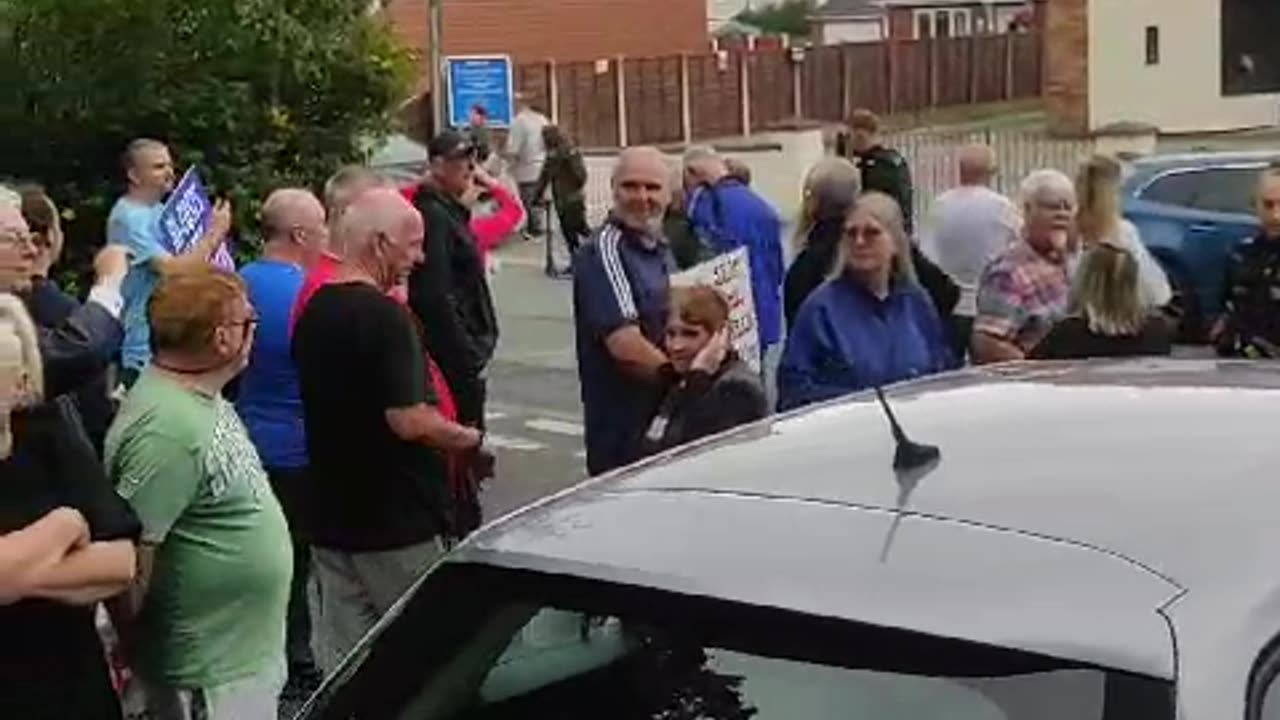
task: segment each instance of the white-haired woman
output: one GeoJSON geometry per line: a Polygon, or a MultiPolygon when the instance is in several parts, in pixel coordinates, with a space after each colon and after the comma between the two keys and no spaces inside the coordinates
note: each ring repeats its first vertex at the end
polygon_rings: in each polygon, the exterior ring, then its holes
{"type": "Polygon", "coordinates": [[[1148,304],[1142,293],[1140,278],[1140,264],[1128,249],[1108,241],[1094,243],[1084,254],[1075,276],[1069,312],[1029,354],[1031,359],[1072,359],[1079,358],[1169,355],[1172,349],[1171,330],[1168,322],[1148,304]]]}
{"type": "Polygon", "coordinates": [[[1079,201],[1077,216],[1077,228],[1081,250],[1085,251],[1104,243],[1126,249],[1137,263],[1140,301],[1149,309],[1166,307],[1172,299],[1172,291],[1165,272],[1143,244],[1136,227],[1122,216],[1120,206],[1120,187],[1123,179],[1122,166],[1113,158],[1099,155],[1091,158],[1081,166],[1076,178],[1076,191],[1079,201]]]}
{"type": "Polygon", "coordinates": [[[865,389],[939,372],[953,366],[948,340],[935,308],[927,293],[917,284],[901,210],[891,197],[875,192],[862,195],[844,218],[838,256],[829,279],[802,304],[789,337],[779,371],[779,409],[787,410],[865,389]]]}
{"type": "Polygon", "coordinates": [[[0,718],[120,718],[120,711],[94,624],[95,604],[128,588],[135,571],[135,542],[140,530],[137,519],[109,484],[91,446],[74,419],[74,411],[68,402],[41,403],[43,375],[36,331],[21,301],[11,294],[0,294],[0,639],[0,718]]]}
{"type": "Polygon", "coordinates": [[[1070,178],[1057,170],[1040,170],[1029,174],[1022,184],[1021,194],[1024,222],[1022,239],[1003,253],[986,268],[979,283],[972,344],[973,361],[978,364],[1023,359],[1067,312],[1070,295],[1069,263],[1077,204],[1074,184],[1070,178]]]}

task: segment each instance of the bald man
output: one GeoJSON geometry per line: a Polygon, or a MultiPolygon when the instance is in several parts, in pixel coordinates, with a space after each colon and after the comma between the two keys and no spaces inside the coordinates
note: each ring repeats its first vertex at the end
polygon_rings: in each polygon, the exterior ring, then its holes
{"type": "Polygon", "coordinates": [[[304,189],[286,188],[271,192],[261,209],[261,223],[265,244],[261,258],[241,269],[250,302],[258,317],[258,326],[248,365],[240,378],[237,408],[287,518],[294,549],[294,571],[287,621],[288,680],[283,695],[292,698],[307,698],[322,678],[316,668],[310,648],[310,623],[306,593],[310,560],[303,500],[308,489],[307,472],[308,460],[303,429],[302,403],[290,347],[289,318],[306,273],[327,249],[329,234],[324,206],[314,194],[304,189]]]}
{"type": "Polygon", "coordinates": [[[671,169],[665,156],[653,147],[636,147],[622,151],[613,175],[613,209],[605,223],[576,254],[573,300],[578,368],[584,412],[588,473],[594,476],[632,462],[640,456],[640,442],[659,401],[661,381],[671,373],[671,365],[661,349],[668,308],[669,275],[675,264],[662,230],[663,217],[671,197],[671,169]]]}
{"type": "Polygon", "coordinates": [[[409,310],[386,295],[423,257],[424,224],[421,215],[396,190],[373,189],[359,195],[345,211],[335,231],[347,254],[333,282],[319,288],[305,307],[294,330],[293,355],[298,367],[310,464],[309,527],[318,600],[313,607],[315,659],[329,673],[423,570],[440,556],[449,526],[445,453],[456,453],[462,463],[491,464],[481,431],[449,421],[436,410],[436,397],[428,382],[422,341],[409,310]]]}
{"type": "Polygon", "coordinates": [[[1018,239],[1021,227],[1020,214],[1015,204],[989,187],[997,169],[995,152],[988,145],[975,144],[961,147],[956,156],[959,171],[959,186],[945,192],[936,199],[922,236],[921,248],[960,288],[959,300],[949,321],[951,343],[957,359],[965,358],[969,347],[975,313],[978,284],[985,267],[1018,239]]]}

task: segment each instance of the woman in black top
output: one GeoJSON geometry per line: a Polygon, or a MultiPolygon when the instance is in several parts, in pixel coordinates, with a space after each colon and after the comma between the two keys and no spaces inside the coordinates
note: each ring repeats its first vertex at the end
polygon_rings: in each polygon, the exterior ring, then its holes
{"type": "Polygon", "coordinates": [[[668,390],[642,442],[642,454],[649,455],[742,425],[766,417],[768,404],[759,376],[734,353],[730,344],[728,328],[729,306],[724,297],[709,286],[673,289],[672,308],[666,331],[666,348],[673,370],[668,390]]]}
{"type": "MultiPolygon", "coordinates": [[[[35,330],[19,299],[6,293],[0,296],[0,718],[114,720],[121,716],[94,621],[95,604],[120,592],[133,580],[139,524],[125,502],[115,494],[75,416],[74,405],[65,398],[41,405],[42,374],[35,330]]],[[[9,249],[0,241],[0,254],[9,249]]]]}
{"type": "Polygon", "coordinates": [[[1172,332],[1170,321],[1144,302],[1140,285],[1138,262],[1129,251],[1109,242],[1099,242],[1086,252],[1076,273],[1069,312],[1027,356],[1031,359],[1077,359],[1081,358],[1168,355],[1172,352],[1172,332]]]}

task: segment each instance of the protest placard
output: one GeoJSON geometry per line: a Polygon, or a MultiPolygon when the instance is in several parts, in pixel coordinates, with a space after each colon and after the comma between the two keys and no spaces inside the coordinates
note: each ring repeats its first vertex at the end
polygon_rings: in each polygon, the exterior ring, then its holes
{"type": "MultiPolygon", "coordinates": [[[[192,167],[186,171],[163,207],[159,218],[161,241],[169,252],[176,255],[186,252],[207,233],[211,223],[213,206],[196,169],[192,167]]],[[[224,242],[220,244],[210,261],[223,269],[234,270],[234,262],[224,242]]]]}
{"type": "Polygon", "coordinates": [[[748,250],[743,247],[716,257],[672,276],[671,287],[687,287],[697,285],[705,285],[715,288],[727,299],[730,309],[729,324],[732,343],[740,358],[757,372],[761,372],[759,335],[751,283],[748,250]]]}

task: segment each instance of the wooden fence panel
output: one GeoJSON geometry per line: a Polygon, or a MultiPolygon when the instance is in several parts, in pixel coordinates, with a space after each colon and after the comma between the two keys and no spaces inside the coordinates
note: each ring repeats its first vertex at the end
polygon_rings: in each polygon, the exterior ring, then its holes
{"type": "Polygon", "coordinates": [[[915,112],[928,108],[930,104],[931,83],[930,66],[930,41],[926,40],[897,42],[891,45],[892,61],[894,65],[893,82],[893,91],[894,95],[893,112],[915,112]]]}
{"type": "Polygon", "coordinates": [[[549,116],[552,114],[550,90],[550,65],[543,63],[537,63],[518,66],[514,77],[516,90],[528,95],[533,106],[549,116]]]}
{"type": "Polygon", "coordinates": [[[628,144],[661,144],[681,141],[683,134],[681,113],[680,58],[676,56],[626,60],[624,68],[624,81],[626,92],[628,144]]]}
{"type": "Polygon", "coordinates": [[[844,121],[842,89],[843,75],[844,71],[842,50],[840,46],[826,46],[810,49],[807,54],[802,69],[802,103],[803,113],[806,118],[836,122],[844,121]]]}
{"type": "Polygon", "coordinates": [[[619,145],[616,75],[613,61],[599,65],[589,62],[558,65],[556,70],[560,103],[559,113],[561,124],[579,144],[585,147],[615,147],[619,145]]]}
{"type": "Polygon", "coordinates": [[[1042,93],[1043,82],[1042,73],[1042,44],[1038,35],[1028,34],[1017,34],[1012,37],[1013,94],[1015,98],[1030,98],[1039,97],[1042,93]]]}
{"type": "Polygon", "coordinates": [[[693,55],[689,59],[690,107],[693,138],[703,140],[735,136],[741,133],[741,112],[740,71],[737,57],[729,55],[722,59],[719,55],[693,55]]]}
{"type": "Polygon", "coordinates": [[[972,67],[976,88],[975,101],[980,103],[997,102],[1005,99],[1006,43],[1002,35],[981,35],[972,38],[974,51],[972,67]]]}
{"type": "Polygon", "coordinates": [[[748,69],[751,105],[750,111],[753,131],[766,129],[773,125],[794,117],[794,78],[789,54],[785,51],[752,52],[748,57],[748,69]]]}
{"type": "Polygon", "coordinates": [[[936,101],[941,106],[956,106],[968,104],[975,93],[973,57],[974,40],[971,36],[957,38],[942,38],[935,40],[934,58],[935,68],[938,74],[936,101]]]}
{"type": "Polygon", "coordinates": [[[890,104],[887,59],[888,45],[884,43],[857,43],[843,46],[846,77],[849,87],[847,93],[849,103],[839,119],[843,123],[855,109],[864,108],[880,114],[888,113],[890,104]]]}

